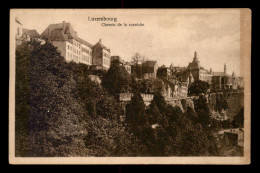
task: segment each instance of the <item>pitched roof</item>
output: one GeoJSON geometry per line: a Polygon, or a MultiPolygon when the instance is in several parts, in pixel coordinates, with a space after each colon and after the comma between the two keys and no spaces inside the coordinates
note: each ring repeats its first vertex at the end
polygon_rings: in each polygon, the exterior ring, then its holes
{"type": "Polygon", "coordinates": [[[78,37],[75,39],[82,44],[83,44],[91,48],[93,47],[93,45],[86,41],[78,37]]]}
{"type": "Polygon", "coordinates": [[[48,38],[53,41],[66,41],[67,40],[63,32],[62,33],[62,29],[56,29],[52,31],[51,32],[48,38]]]}
{"type": "Polygon", "coordinates": [[[163,65],[159,68],[168,68],[164,65],[163,65]]]}
{"type": "Polygon", "coordinates": [[[74,39],[82,44],[86,45],[87,46],[92,48],[93,46],[93,45],[82,39],[78,37],[76,32],[73,29],[71,24],[69,23],[59,23],[57,24],[50,24],[44,31],[41,35],[40,37],[44,39],[50,38],[55,38],[55,41],[68,41],[68,40],[73,38],[74,39]]]}
{"type": "Polygon", "coordinates": [[[23,34],[29,35],[30,37],[35,38],[39,37],[39,33],[35,30],[31,30],[23,28],[22,30],[23,34]]]}
{"type": "Polygon", "coordinates": [[[155,67],[155,66],[157,62],[155,61],[146,61],[142,63],[142,66],[145,67],[155,67]]]}

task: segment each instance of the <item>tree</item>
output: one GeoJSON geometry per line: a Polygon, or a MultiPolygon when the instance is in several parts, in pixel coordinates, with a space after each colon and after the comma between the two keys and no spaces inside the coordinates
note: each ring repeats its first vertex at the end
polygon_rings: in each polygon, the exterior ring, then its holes
{"type": "Polygon", "coordinates": [[[144,56],[143,56],[139,53],[135,53],[132,57],[132,62],[135,64],[137,64],[143,60],[144,56]]]}
{"type": "Polygon", "coordinates": [[[30,55],[32,47],[28,44],[27,43],[23,43],[17,47],[16,52],[16,68],[15,95],[16,93],[15,100],[15,155],[18,156],[22,156],[27,155],[25,154],[29,152],[29,149],[30,151],[28,138],[29,138],[29,124],[30,98],[30,55]]]}
{"type": "Polygon", "coordinates": [[[190,95],[196,94],[195,95],[203,94],[201,93],[206,93],[210,86],[209,85],[207,82],[199,80],[194,81],[189,87],[188,92],[190,95]]]}
{"type": "Polygon", "coordinates": [[[116,64],[113,64],[109,69],[107,73],[104,77],[102,81],[102,84],[110,93],[115,95],[120,93],[123,92],[131,92],[131,83],[132,81],[130,76],[124,67],[116,64]]]}
{"type": "Polygon", "coordinates": [[[142,62],[143,62],[144,58],[145,57],[140,54],[141,53],[136,53],[132,56],[131,60],[132,58],[132,64],[133,62],[134,66],[132,66],[132,76],[136,77],[141,78],[143,74],[142,73],[142,69],[140,65],[138,64],[142,62]]]}
{"type": "Polygon", "coordinates": [[[161,113],[162,114],[166,114],[168,106],[164,98],[159,92],[155,92],[154,95],[153,100],[157,106],[159,110],[161,113]]]}
{"type": "Polygon", "coordinates": [[[147,109],[148,120],[151,125],[159,123],[160,124],[162,124],[162,121],[163,117],[158,108],[155,101],[153,100],[149,106],[148,111],[147,109]]]}
{"type": "MultiPolygon", "coordinates": [[[[78,156],[87,155],[87,151],[85,150],[83,138],[86,133],[86,128],[87,124],[83,123],[83,119],[88,116],[74,96],[75,82],[71,76],[70,72],[66,67],[66,63],[54,46],[48,43],[44,45],[31,44],[32,48],[26,55],[30,61],[29,66],[29,86],[30,90],[29,97],[29,102],[26,103],[30,110],[27,113],[28,133],[27,148],[27,152],[22,153],[23,156],[78,156]]],[[[17,58],[19,59],[20,54],[18,51],[17,58]]]]}
{"type": "Polygon", "coordinates": [[[189,119],[194,123],[196,123],[198,120],[198,116],[194,109],[192,109],[192,108],[188,106],[187,109],[186,114],[189,119]]]}
{"type": "Polygon", "coordinates": [[[220,112],[223,110],[227,110],[228,109],[228,105],[226,97],[225,99],[224,96],[217,94],[216,101],[216,105],[215,109],[220,112]]]}
{"type": "Polygon", "coordinates": [[[136,134],[138,135],[142,130],[142,129],[146,124],[147,126],[147,119],[146,114],[145,105],[142,98],[140,93],[134,93],[134,95],[132,98],[130,103],[126,105],[126,123],[127,123],[129,128],[136,134]]]}

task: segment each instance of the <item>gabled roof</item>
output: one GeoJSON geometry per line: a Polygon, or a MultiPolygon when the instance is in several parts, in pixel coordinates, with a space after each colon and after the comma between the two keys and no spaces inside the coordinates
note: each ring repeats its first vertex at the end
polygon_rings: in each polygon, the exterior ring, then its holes
{"type": "Polygon", "coordinates": [[[31,30],[23,28],[22,32],[23,30],[23,34],[25,34],[31,37],[32,38],[38,38],[39,37],[39,33],[35,30],[31,30]]]}
{"type": "Polygon", "coordinates": [[[53,41],[66,41],[67,40],[63,32],[62,33],[62,29],[56,29],[52,31],[51,32],[48,38],[53,41]]]}
{"type": "Polygon", "coordinates": [[[48,39],[46,38],[52,39],[50,38],[55,38],[55,41],[68,41],[70,39],[74,39],[82,44],[86,45],[87,46],[92,48],[93,46],[93,45],[82,39],[78,37],[76,32],[73,29],[71,24],[69,23],[59,23],[57,24],[50,24],[44,31],[41,35],[40,37],[43,39],[48,39]]]}
{"type": "Polygon", "coordinates": [[[155,61],[146,61],[142,63],[142,66],[145,67],[155,67],[155,66],[157,62],[155,61]]]}
{"type": "Polygon", "coordinates": [[[159,68],[168,68],[164,65],[163,65],[159,68]]]}

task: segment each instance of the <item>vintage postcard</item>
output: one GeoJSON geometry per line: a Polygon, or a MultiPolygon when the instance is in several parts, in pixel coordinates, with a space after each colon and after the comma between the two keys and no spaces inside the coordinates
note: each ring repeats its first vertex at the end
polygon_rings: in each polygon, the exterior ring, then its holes
{"type": "Polygon", "coordinates": [[[10,72],[9,105],[9,164],[251,164],[251,157],[251,60],[251,9],[246,9],[10,9],[10,72]]]}

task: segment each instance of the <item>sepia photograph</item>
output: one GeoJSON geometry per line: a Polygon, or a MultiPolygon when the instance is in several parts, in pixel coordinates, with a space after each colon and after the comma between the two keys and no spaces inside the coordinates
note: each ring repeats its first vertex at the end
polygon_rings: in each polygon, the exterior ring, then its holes
{"type": "Polygon", "coordinates": [[[10,58],[9,109],[9,164],[250,164],[251,78],[250,66],[251,60],[251,9],[10,9],[10,58]]]}

